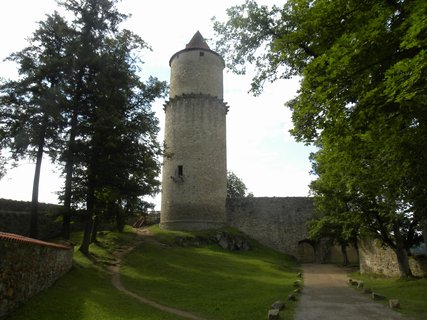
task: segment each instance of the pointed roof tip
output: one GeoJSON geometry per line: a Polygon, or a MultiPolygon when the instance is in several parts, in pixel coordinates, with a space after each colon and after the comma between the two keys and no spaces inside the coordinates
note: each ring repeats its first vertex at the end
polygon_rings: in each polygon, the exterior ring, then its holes
{"type": "Polygon", "coordinates": [[[199,31],[197,31],[194,35],[190,41],[186,46],[186,49],[192,48],[193,49],[206,49],[210,50],[210,48],[203,37],[199,31]]]}

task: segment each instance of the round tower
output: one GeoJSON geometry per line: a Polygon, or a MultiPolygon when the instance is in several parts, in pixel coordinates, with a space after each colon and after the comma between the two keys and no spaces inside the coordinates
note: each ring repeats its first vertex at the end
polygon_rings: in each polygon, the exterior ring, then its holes
{"type": "Polygon", "coordinates": [[[226,175],[226,115],[228,107],[223,101],[223,77],[224,61],[221,56],[211,50],[200,33],[196,33],[184,49],[174,54],[169,62],[171,69],[170,92],[170,98],[165,105],[165,154],[163,166],[161,214],[160,226],[165,229],[188,230],[196,230],[217,228],[225,225],[226,175]]]}

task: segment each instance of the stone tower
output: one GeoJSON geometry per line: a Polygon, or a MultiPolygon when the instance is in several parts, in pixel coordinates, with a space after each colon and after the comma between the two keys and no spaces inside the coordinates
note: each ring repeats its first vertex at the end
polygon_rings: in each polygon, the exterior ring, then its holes
{"type": "Polygon", "coordinates": [[[160,227],[165,229],[186,230],[197,230],[217,228],[225,225],[226,175],[226,115],[228,107],[223,100],[223,78],[224,60],[218,54],[211,50],[200,33],[197,32],[183,50],[179,51],[172,56],[169,62],[171,68],[170,97],[165,106],[165,143],[167,155],[164,159],[163,167],[161,213],[160,227]]]}

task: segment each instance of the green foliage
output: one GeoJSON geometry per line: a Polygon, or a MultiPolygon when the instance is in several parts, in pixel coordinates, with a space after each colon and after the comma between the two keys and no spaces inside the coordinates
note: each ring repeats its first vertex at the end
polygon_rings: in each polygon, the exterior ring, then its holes
{"type": "MultiPolygon", "coordinates": [[[[410,280],[402,279],[389,278],[363,274],[354,273],[349,276],[353,279],[363,280],[365,288],[369,288],[378,293],[385,296],[389,299],[399,299],[401,307],[400,312],[405,315],[409,315],[414,319],[422,320],[427,318],[427,310],[425,304],[425,297],[427,294],[427,278],[411,279],[410,280]]],[[[384,303],[388,303],[387,299],[384,303]]]]}
{"type": "MultiPolygon", "coordinates": [[[[173,239],[177,236],[195,236],[203,234],[206,238],[214,231],[201,233],[166,231],[154,226],[149,229],[154,235],[155,241],[146,241],[125,259],[125,263],[121,271],[123,282],[132,291],[164,304],[184,309],[211,319],[260,319],[264,318],[269,307],[276,300],[284,300],[294,290],[293,284],[296,279],[297,265],[290,257],[253,243],[254,247],[250,252],[236,252],[224,251],[215,245],[196,247],[179,247],[174,244],[173,239]],[[237,301],[235,297],[244,297],[244,299],[237,301]]],[[[290,317],[293,311],[294,304],[290,303],[284,313],[284,317],[290,317]]]]}
{"type": "Polygon", "coordinates": [[[246,196],[250,196],[250,194],[246,195],[247,188],[242,179],[241,179],[231,171],[227,171],[227,198],[242,198],[246,196]]]}
{"type": "Polygon", "coordinates": [[[294,127],[291,131],[298,141],[317,146],[320,150],[312,156],[313,170],[320,177],[311,186],[315,197],[317,211],[326,219],[316,227],[326,230],[321,224],[326,223],[339,226],[344,234],[350,225],[357,221],[362,229],[394,249],[399,257],[402,274],[410,274],[409,265],[403,259],[409,247],[419,241],[418,232],[427,219],[427,172],[425,164],[427,160],[427,130],[426,95],[427,91],[426,24],[427,5],[425,1],[365,1],[289,0],[281,7],[268,8],[251,1],[228,10],[229,21],[222,23],[216,21],[214,27],[218,35],[217,45],[234,71],[243,72],[245,63],[254,63],[258,72],[252,83],[252,91],[256,94],[260,93],[264,82],[298,75],[302,77],[299,94],[286,105],[291,108],[294,127]]]}

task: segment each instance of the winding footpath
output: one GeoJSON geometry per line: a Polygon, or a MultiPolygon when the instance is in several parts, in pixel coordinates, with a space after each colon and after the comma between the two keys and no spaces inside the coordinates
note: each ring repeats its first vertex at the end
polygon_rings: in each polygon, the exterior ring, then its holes
{"type": "Polygon", "coordinates": [[[164,312],[179,316],[185,319],[200,320],[207,320],[189,312],[171,307],[158,303],[154,301],[141,296],[125,288],[121,280],[120,275],[120,268],[122,260],[128,254],[144,241],[144,238],[148,238],[149,234],[148,229],[144,229],[140,230],[137,230],[137,240],[130,246],[122,248],[116,251],[113,255],[116,260],[114,264],[110,266],[110,271],[112,274],[112,283],[116,289],[134,298],[140,302],[147,305],[164,312]]]}
{"type": "Polygon", "coordinates": [[[352,288],[347,285],[348,277],[345,270],[334,265],[316,264],[303,264],[304,283],[304,287],[297,306],[294,320],[313,320],[317,319],[338,320],[397,320],[410,319],[387,307],[370,299],[369,295],[365,295],[352,288]]]}

